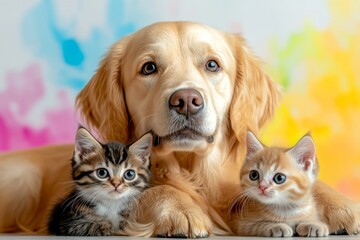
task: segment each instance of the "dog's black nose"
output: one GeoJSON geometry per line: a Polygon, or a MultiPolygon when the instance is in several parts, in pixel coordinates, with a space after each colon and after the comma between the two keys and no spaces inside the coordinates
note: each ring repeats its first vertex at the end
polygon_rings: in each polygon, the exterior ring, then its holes
{"type": "Polygon", "coordinates": [[[204,106],[203,97],[202,99],[201,93],[194,89],[182,89],[174,92],[170,97],[169,101],[169,105],[170,109],[175,109],[178,113],[186,116],[193,115],[194,115],[200,111],[204,106]]]}

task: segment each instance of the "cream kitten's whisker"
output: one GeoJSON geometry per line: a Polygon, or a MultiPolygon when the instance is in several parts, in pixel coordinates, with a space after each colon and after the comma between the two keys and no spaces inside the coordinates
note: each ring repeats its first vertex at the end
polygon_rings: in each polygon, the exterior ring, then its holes
{"type": "Polygon", "coordinates": [[[228,214],[227,212],[228,217],[235,211],[236,214],[239,214],[240,211],[242,215],[242,206],[248,202],[249,197],[247,192],[241,192],[232,197],[232,204],[230,208],[229,209],[228,214]]]}
{"type": "Polygon", "coordinates": [[[242,195],[238,194],[234,196],[233,196],[231,200],[231,204],[232,203],[230,208],[229,209],[227,213],[228,218],[229,218],[231,214],[235,211],[236,215],[238,213],[239,209],[239,207],[238,207],[241,196],[242,195]]]}
{"type": "Polygon", "coordinates": [[[246,205],[250,203],[250,200],[251,198],[247,192],[244,192],[244,193],[241,198],[242,202],[241,213],[240,218],[244,218],[242,217],[248,212],[246,212],[247,210],[246,205]]]}

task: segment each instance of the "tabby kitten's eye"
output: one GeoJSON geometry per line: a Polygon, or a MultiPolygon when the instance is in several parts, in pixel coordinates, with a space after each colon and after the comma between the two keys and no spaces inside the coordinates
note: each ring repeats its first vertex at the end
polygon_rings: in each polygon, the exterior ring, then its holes
{"type": "Polygon", "coordinates": [[[259,172],[255,170],[252,170],[252,172],[251,170],[249,174],[250,180],[255,181],[259,179],[259,172]]]}
{"type": "Polygon", "coordinates": [[[123,176],[126,180],[132,180],[134,179],[136,175],[134,170],[129,170],[125,171],[125,172],[123,176]]]}
{"type": "Polygon", "coordinates": [[[280,184],[284,183],[286,180],[286,176],[284,174],[278,173],[276,174],[275,175],[273,179],[275,183],[280,184]]]}
{"type": "Polygon", "coordinates": [[[98,178],[103,179],[107,178],[109,175],[108,171],[104,168],[100,168],[96,170],[96,174],[98,178]]]}

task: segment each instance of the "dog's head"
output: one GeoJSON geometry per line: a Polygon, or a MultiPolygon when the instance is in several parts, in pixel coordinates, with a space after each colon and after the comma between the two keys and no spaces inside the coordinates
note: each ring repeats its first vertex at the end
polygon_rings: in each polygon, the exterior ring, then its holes
{"type": "Polygon", "coordinates": [[[218,140],[222,136],[234,135],[240,142],[245,138],[247,129],[257,132],[258,128],[272,115],[278,101],[279,93],[277,86],[263,71],[259,62],[250,52],[240,36],[219,31],[203,25],[187,22],[169,22],[153,24],[115,43],[101,64],[97,72],[77,97],[77,103],[86,121],[97,130],[98,134],[105,140],[131,141],[149,131],[155,134],[155,144],[169,151],[201,151],[218,140]]]}

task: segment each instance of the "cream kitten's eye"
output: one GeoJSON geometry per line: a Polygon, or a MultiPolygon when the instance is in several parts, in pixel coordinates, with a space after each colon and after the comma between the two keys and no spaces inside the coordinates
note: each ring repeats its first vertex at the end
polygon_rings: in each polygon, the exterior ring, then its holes
{"type": "Polygon", "coordinates": [[[109,175],[108,171],[104,168],[100,168],[96,170],[96,174],[98,178],[103,179],[107,178],[109,175]]]}
{"type": "Polygon", "coordinates": [[[274,177],[273,179],[275,183],[280,184],[284,183],[286,180],[286,176],[284,174],[278,173],[274,176],[274,177]]]}
{"type": "Polygon", "coordinates": [[[251,170],[253,171],[250,171],[249,176],[250,180],[255,181],[259,179],[259,172],[255,170],[251,170]]]}
{"type": "Polygon", "coordinates": [[[134,179],[136,175],[135,171],[130,169],[130,170],[125,171],[123,177],[127,180],[132,180],[134,179]]]}

